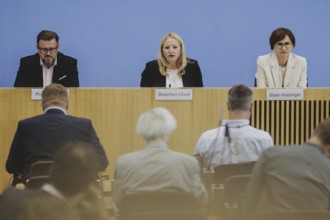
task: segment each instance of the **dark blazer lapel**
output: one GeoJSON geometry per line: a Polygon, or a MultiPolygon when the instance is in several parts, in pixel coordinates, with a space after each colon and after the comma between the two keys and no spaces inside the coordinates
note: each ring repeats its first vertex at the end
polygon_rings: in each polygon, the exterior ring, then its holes
{"type": "Polygon", "coordinates": [[[191,85],[191,79],[190,79],[188,74],[184,74],[182,77],[183,85],[185,87],[190,87],[191,85]]]}
{"type": "Polygon", "coordinates": [[[159,69],[158,64],[159,63],[155,62],[153,64],[152,70],[152,74],[154,74],[155,78],[153,79],[157,80],[153,83],[155,83],[155,87],[166,87],[166,76],[164,76],[160,73],[159,69]]]}
{"type": "Polygon", "coordinates": [[[29,77],[28,80],[35,81],[31,84],[34,85],[40,85],[40,87],[43,87],[43,71],[42,67],[40,63],[40,58],[37,52],[33,57],[33,61],[31,62],[33,66],[31,70],[32,70],[33,73],[32,74],[36,76],[34,77],[29,77]]]}
{"type": "Polygon", "coordinates": [[[161,75],[159,71],[160,78],[158,84],[157,83],[156,87],[166,87],[166,76],[161,75]]]}
{"type": "Polygon", "coordinates": [[[182,76],[183,86],[186,87],[194,87],[194,82],[197,80],[196,77],[195,77],[198,71],[196,67],[196,63],[188,63],[185,69],[186,72],[187,73],[182,76]],[[190,74],[187,74],[188,73],[190,74]]]}
{"type": "Polygon", "coordinates": [[[57,58],[57,65],[54,66],[53,75],[53,83],[59,83],[59,79],[60,79],[66,75],[64,72],[63,67],[63,55],[59,52],[58,51],[57,58]]]}

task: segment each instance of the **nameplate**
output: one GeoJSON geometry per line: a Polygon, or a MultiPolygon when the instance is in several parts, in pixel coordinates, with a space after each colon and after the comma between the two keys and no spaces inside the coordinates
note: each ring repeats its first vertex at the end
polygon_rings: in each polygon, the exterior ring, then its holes
{"type": "Polygon", "coordinates": [[[304,98],[304,89],[295,88],[293,89],[267,89],[267,100],[303,100],[304,98]]]}
{"type": "Polygon", "coordinates": [[[155,89],[155,100],[192,100],[193,96],[193,94],[192,89],[173,89],[168,88],[164,89],[155,89]]]}
{"type": "MultiPolygon", "coordinates": [[[[32,88],[31,91],[31,99],[34,100],[42,100],[42,94],[43,88],[32,88]]],[[[67,89],[68,93],[68,97],[69,95],[69,89],[67,89]]]]}
{"type": "Polygon", "coordinates": [[[31,99],[34,100],[41,100],[42,98],[42,93],[43,89],[41,88],[34,88],[32,89],[31,90],[31,99]]]}

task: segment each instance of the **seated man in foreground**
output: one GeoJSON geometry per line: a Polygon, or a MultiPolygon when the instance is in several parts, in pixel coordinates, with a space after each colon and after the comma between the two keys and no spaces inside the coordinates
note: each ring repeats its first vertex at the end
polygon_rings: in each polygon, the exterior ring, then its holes
{"type": "Polygon", "coordinates": [[[273,147],[265,151],[255,166],[244,197],[242,202],[241,219],[252,219],[254,215],[260,212],[278,211],[315,210],[330,211],[330,162],[329,158],[330,154],[330,119],[326,119],[318,125],[309,141],[302,145],[296,145],[283,147],[279,146],[273,147]]]}
{"type": "Polygon", "coordinates": [[[61,200],[78,212],[81,220],[108,220],[109,218],[108,214],[100,198],[99,197],[100,193],[96,185],[97,173],[99,169],[99,161],[95,149],[88,144],[76,142],[78,143],[68,143],[61,147],[56,153],[54,157],[54,164],[51,173],[51,180],[49,184],[43,185],[42,190],[49,195],[61,200]]]}
{"type": "Polygon", "coordinates": [[[166,142],[176,127],[176,120],[168,110],[162,107],[158,107],[150,110],[142,114],[138,120],[136,130],[139,135],[143,137],[147,144],[146,148],[140,151],[129,153],[118,158],[116,162],[115,175],[115,181],[113,185],[113,198],[120,211],[120,204],[124,196],[129,194],[151,192],[167,191],[184,192],[193,196],[201,203],[206,203],[208,200],[208,196],[200,177],[200,172],[198,162],[195,158],[185,154],[169,150],[166,142]]]}
{"type": "Polygon", "coordinates": [[[54,161],[51,173],[50,182],[43,185],[41,189],[33,190],[25,189],[23,190],[12,187],[7,188],[0,197],[0,220],[20,220],[24,219],[29,220],[104,220],[109,220],[109,216],[102,203],[102,201],[99,197],[100,193],[97,188],[96,181],[99,164],[98,158],[94,149],[87,144],[76,142],[66,144],[59,149],[54,156],[54,161]]]}

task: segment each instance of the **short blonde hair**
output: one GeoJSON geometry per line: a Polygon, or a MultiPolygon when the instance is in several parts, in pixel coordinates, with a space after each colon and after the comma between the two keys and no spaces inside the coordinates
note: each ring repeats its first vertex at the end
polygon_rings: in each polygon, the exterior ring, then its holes
{"type": "Polygon", "coordinates": [[[165,76],[167,75],[166,72],[166,68],[168,68],[171,66],[170,65],[166,59],[163,54],[163,47],[165,42],[168,38],[172,38],[178,41],[181,49],[181,53],[177,60],[178,74],[181,76],[185,74],[185,68],[187,65],[188,61],[186,56],[185,47],[184,43],[182,39],[178,34],[174,33],[168,33],[164,35],[161,41],[160,48],[158,55],[158,64],[160,73],[165,76]]]}
{"type": "Polygon", "coordinates": [[[51,106],[63,106],[67,104],[68,102],[68,92],[66,88],[63,85],[54,83],[45,87],[42,92],[42,105],[44,108],[45,109],[51,106]]]}

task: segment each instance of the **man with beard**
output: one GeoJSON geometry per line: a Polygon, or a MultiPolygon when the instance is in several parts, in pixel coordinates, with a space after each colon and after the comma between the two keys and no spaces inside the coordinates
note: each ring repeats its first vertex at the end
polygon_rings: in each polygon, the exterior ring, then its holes
{"type": "Polygon", "coordinates": [[[67,56],[62,53],[58,52],[59,46],[59,38],[56,32],[47,30],[43,30],[38,34],[37,39],[37,43],[36,47],[38,51],[36,54],[21,58],[20,62],[20,66],[15,80],[14,87],[44,87],[52,83],[56,83],[61,84],[66,87],[79,87],[79,82],[77,64],[77,60],[71,57],[67,56]]]}

